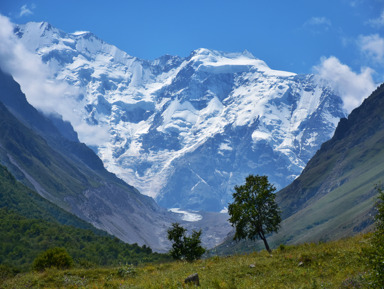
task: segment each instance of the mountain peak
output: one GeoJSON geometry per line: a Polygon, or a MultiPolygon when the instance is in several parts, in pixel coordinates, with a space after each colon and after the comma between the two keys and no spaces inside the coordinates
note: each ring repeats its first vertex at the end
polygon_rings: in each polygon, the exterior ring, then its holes
{"type": "Polygon", "coordinates": [[[190,59],[196,65],[198,69],[202,71],[206,71],[212,73],[236,73],[245,72],[251,70],[258,71],[263,73],[267,75],[272,75],[282,77],[289,77],[297,74],[289,72],[275,70],[271,69],[264,61],[257,58],[251,53],[245,49],[242,53],[236,52],[224,52],[202,48],[194,50],[191,54],[190,59]]]}
{"type": "Polygon", "coordinates": [[[90,124],[98,124],[108,129],[110,140],[97,146],[98,153],[108,168],[131,183],[145,194],[155,197],[162,205],[171,208],[205,209],[211,211],[221,211],[231,198],[231,188],[243,180],[244,175],[250,172],[267,174],[277,187],[282,187],[300,173],[306,162],[316,151],[320,144],[331,136],[340,117],[345,116],[341,111],[341,101],[333,92],[314,81],[311,77],[300,77],[295,74],[271,69],[265,62],[255,57],[248,51],[230,53],[204,48],[195,49],[187,58],[166,55],[155,60],[146,62],[129,56],[112,45],[82,36],[88,34],[54,34],[55,39],[50,42],[40,34],[30,35],[25,34],[22,40],[29,44],[34,42],[41,44],[36,52],[50,65],[58,79],[65,79],[69,84],[78,86],[80,91],[84,91],[83,103],[79,103],[78,115],[90,124]],[[278,159],[279,163],[271,161],[278,159]]]}

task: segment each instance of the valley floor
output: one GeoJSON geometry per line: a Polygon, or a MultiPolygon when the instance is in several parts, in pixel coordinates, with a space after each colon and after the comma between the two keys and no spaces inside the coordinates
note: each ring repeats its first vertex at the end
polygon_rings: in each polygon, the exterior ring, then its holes
{"type": "Polygon", "coordinates": [[[367,263],[364,257],[364,251],[369,245],[369,235],[359,235],[352,238],[326,243],[312,244],[305,244],[297,246],[281,246],[273,251],[271,255],[264,251],[241,255],[222,257],[212,257],[191,263],[177,262],[136,266],[123,266],[116,268],[76,269],[61,271],[52,269],[41,273],[23,273],[11,278],[0,281],[0,288],[147,288],[191,288],[195,286],[184,284],[184,279],[194,273],[198,273],[200,281],[200,288],[325,288],[369,288],[367,279],[368,275],[367,263]]]}

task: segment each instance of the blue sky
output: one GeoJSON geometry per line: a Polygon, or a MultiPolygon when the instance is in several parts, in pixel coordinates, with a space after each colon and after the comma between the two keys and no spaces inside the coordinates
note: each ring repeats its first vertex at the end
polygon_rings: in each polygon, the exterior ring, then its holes
{"type": "MultiPolygon", "coordinates": [[[[263,60],[272,68],[300,73],[312,73],[312,68],[320,63],[322,58],[334,56],[355,71],[367,66],[380,73],[384,55],[384,0],[271,0],[267,1],[247,0],[140,0],[76,1],[72,0],[60,1],[38,0],[29,1],[15,0],[1,0],[0,5],[0,13],[10,18],[12,22],[21,24],[30,21],[46,21],[66,32],[85,30],[92,32],[107,42],[115,45],[129,54],[144,59],[153,59],[165,54],[188,56],[192,50],[202,47],[230,52],[250,51],[254,56],[263,60]]],[[[382,80],[380,75],[374,75],[376,79],[382,80]]]]}

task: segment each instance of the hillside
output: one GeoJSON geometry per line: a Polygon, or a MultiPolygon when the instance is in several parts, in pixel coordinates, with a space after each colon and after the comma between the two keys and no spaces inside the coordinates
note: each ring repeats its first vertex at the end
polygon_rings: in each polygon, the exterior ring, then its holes
{"type": "Polygon", "coordinates": [[[120,263],[135,263],[162,260],[168,257],[157,254],[153,254],[151,248],[126,244],[103,231],[98,230],[91,225],[70,214],[51,203],[15,179],[6,168],[0,165],[0,264],[13,267],[19,270],[28,270],[36,256],[47,249],[55,247],[64,247],[74,259],[77,266],[97,266],[116,265],[120,263]]]}
{"type": "MultiPolygon", "coordinates": [[[[320,149],[309,162],[301,174],[293,183],[277,193],[276,199],[282,209],[284,222],[283,220],[280,232],[269,238],[273,246],[281,244],[295,244],[299,243],[334,240],[364,232],[369,231],[373,222],[373,207],[376,193],[375,186],[382,184],[384,177],[384,84],[377,89],[367,99],[346,118],[341,119],[332,138],[323,144],[320,149]]],[[[216,250],[229,253],[235,250],[243,250],[247,251],[263,247],[261,243],[247,242],[236,243],[229,238],[216,250]]]]}
{"type": "Polygon", "coordinates": [[[0,209],[12,212],[17,212],[19,215],[29,219],[43,220],[93,231],[95,233],[99,235],[107,235],[105,232],[97,229],[90,224],[67,212],[43,198],[35,192],[18,181],[14,177],[4,166],[0,165],[0,209]]]}

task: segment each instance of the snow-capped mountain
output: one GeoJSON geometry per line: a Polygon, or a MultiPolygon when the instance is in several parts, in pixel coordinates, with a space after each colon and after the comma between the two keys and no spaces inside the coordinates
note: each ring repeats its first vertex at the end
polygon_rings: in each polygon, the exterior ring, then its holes
{"type": "Polygon", "coordinates": [[[345,116],[340,97],[324,83],[312,75],[302,75],[270,69],[266,63],[247,52],[239,53],[226,53],[205,49],[197,49],[185,58],[167,55],[152,61],[138,59],[101,40],[89,32],[65,33],[44,22],[15,26],[15,33],[29,50],[39,54],[56,78],[76,87],[84,93],[73,97],[77,102],[76,110],[88,124],[107,128],[108,138],[97,144],[95,149],[107,168],[143,193],[153,197],[164,207],[213,211],[219,211],[225,208],[230,200],[235,185],[242,184],[249,173],[268,175],[271,182],[278,188],[284,187],[300,174],[305,165],[322,143],[331,137],[340,118],[345,116]]]}

